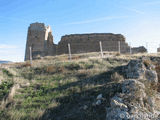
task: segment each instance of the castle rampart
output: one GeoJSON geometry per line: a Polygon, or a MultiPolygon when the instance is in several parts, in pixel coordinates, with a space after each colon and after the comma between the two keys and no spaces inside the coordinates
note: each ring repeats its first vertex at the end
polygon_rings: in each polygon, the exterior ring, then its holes
{"type": "MultiPolygon", "coordinates": [[[[34,60],[38,56],[44,57],[45,56],[51,56],[63,54],[68,54],[68,44],[70,44],[71,48],[71,53],[74,54],[92,52],[98,52],[100,51],[100,47],[99,43],[101,40],[103,51],[119,51],[119,44],[121,53],[129,53],[130,51],[130,46],[127,44],[124,36],[120,34],[104,33],[81,34],[74,34],[62,36],[62,37],[58,45],[54,44],[53,39],[52,31],[50,26],[45,27],[44,23],[33,23],[32,25],[31,23],[28,29],[27,41],[26,45],[25,60],[29,60],[30,58],[30,46],[32,49],[32,57],[34,60]]],[[[140,52],[142,51],[137,48],[131,50],[136,53],[137,51],[140,52]]]]}

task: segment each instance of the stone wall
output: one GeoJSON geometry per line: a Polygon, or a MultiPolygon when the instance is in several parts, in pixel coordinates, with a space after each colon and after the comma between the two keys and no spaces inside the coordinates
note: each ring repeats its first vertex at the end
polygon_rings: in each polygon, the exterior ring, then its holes
{"type": "Polygon", "coordinates": [[[57,54],[61,54],[68,53],[68,44],[69,42],[71,46],[71,50],[72,54],[79,53],[94,52],[98,52],[100,51],[100,47],[99,43],[101,40],[102,44],[103,51],[118,51],[118,47],[119,43],[120,40],[121,47],[121,51],[122,53],[126,53],[129,52],[129,47],[127,43],[125,43],[125,39],[123,35],[118,34],[104,33],[96,33],[94,34],[79,34],[69,35],[63,36],[61,40],[58,45],[57,50],[57,54]]]}
{"type": "MultiPolygon", "coordinates": [[[[33,23],[32,25],[31,23],[28,29],[27,41],[26,45],[25,60],[29,60],[30,58],[30,46],[32,49],[32,58],[35,59],[39,56],[42,57],[47,56],[51,56],[63,54],[68,54],[68,44],[72,45],[71,46],[71,53],[74,54],[80,53],[95,52],[99,52],[100,50],[100,45],[99,43],[101,40],[102,44],[103,51],[109,51],[118,52],[119,50],[119,44],[120,42],[120,47],[121,53],[129,53],[130,51],[130,46],[126,43],[125,38],[124,36],[120,34],[104,33],[84,34],[76,34],[66,35],[62,37],[60,43],[59,41],[58,45],[54,44],[53,39],[52,31],[50,26],[45,26],[44,23],[33,23]]],[[[138,48],[134,48],[132,49],[133,53],[137,53],[146,51],[146,49],[142,47],[138,48]]]]}
{"type": "Polygon", "coordinates": [[[34,60],[37,56],[41,56],[54,55],[56,54],[56,45],[53,44],[53,38],[51,29],[48,25],[47,27],[42,23],[33,23],[32,25],[31,23],[28,29],[27,41],[26,45],[25,60],[29,60],[30,58],[30,49],[29,49],[31,46],[32,50],[32,56],[34,60]]]}
{"type": "Polygon", "coordinates": [[[139,46],[141,47],[134,47],[132,48],[132,52],[133,54],[142,53],[146,53],[147,51],[147,49],[143,46],[139,46]]]}

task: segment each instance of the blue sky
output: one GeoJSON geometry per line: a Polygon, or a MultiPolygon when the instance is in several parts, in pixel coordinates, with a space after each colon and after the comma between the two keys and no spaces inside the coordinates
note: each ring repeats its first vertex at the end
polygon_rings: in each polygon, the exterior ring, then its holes
{"type": "Polygon", "coordinates": [[[26,40],[27,34],[27,30],[30,23],[37,22],[42,22],[52,27],[54,38],[54,42],[58,43],[61,37],[66,34],[83,33],[120,33],[126,37],[126,41],[133,46],[138,46],[142,45],[146,46],[146,43],[148,43],[148,48],[150,52],[155,52],[160,43],[160,0],[31,0],[0,0],[0,59],[6,60],[17,61],[23,61],[24,57],[26,40]]]}

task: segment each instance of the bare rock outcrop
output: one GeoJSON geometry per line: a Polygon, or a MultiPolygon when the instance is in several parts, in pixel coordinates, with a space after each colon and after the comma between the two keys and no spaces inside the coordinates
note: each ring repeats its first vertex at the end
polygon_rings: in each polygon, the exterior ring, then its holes
{"type": "Polygon", "coordinates": [[[153,65],[147,66],[144,64],[143,60],[131,60],[128,64],[128,65],[124,67],[124,74],[128,78],[121,82],[121,86],[122,92],[118,93],[116,93],[114,97],[111,98],[110,103],[110,107],[107,107],[106,110],[107,111],[106,120],[158,120],[158,116],[160,113],[156,108],[155,101],[157,92],[152,88],[153,82],[155,86],[158,82],[157,74],[153,68],[154,68],[153,65]]]}
{"type": "Polygon", "coordinates": [[[158,79],[156,71],[154,70],[155,66],[150,64],[144,64],[144,61],[140,59],[138,60],[131,60],[127,66],[125,68],[124,66],[123,72],[124,72],[127,79],[137,79],[146,80],[153,83],[157,83],[158,81],[158,79]]]}

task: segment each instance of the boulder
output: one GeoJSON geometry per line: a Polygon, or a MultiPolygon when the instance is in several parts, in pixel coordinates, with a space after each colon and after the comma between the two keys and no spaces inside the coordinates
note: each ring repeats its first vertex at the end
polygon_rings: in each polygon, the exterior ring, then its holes
{"type": "Polygon", "coordinates": [[[146,70],[145,72],[145,76],[148,81],[152,83],[158,83],[158,76],[156,72],[157,71],[150,70],[146,70]]]}
{"type": "Polygon", "coordinates": [[[102,95],[103,94],[99,94],[97,97],[97,100],[101,100],[103,98],[102,95]]]}
{"type": "Polygon", "coordinates": [[[137,99],[138,97],[142,98],[146,97],[145,90],[144,92],[145,88],[144,84],[136,80],[132,79],[133,80],[125,80],[122,84],[122,93],[129,95],[134,98],[136,97],[137,99]]]}
{"type": "Polygon", "coordinates": [[[96,103],[96,105],[101,105],[102,103],[101,99],[100,101],[99,99],[96,103]]]}
{"type": "Polygon", "coordinates": [[[139,59],[140,60],[131,60],[128,64],[128,65],[124,67],[123,72],[125,73],[126,79],[120,83],[121,89],[122,90],[121,92],[117,92],[110,100],[110,106],[106,108],[107,113],[106,118],[106,120],[158,120],[158,116],[160,113],[160,111],[157,110],[155,104],[155,97],[151,91],[153,92],[153,89],[147,86],[152,84],[149,83],[153,83],[157,84],[158,82],[157,74],[154,68],[155,68],[154,65],[147,64],[144,64],[144,61],[139,59]]]}
{"type": "Polygon", "coordinates": [[[158,82],[158,76],[155,70],[155,66],[150,64],[149,62],[147,66],[146,64],[143,60],[139,59],[137,60],[131,60],[128,64],[128,65],[123,68],[123,71],[127,79],[136,79],[151,82],[149,83],[153,83],[157,84],[158,82]]]}
{"type": "Polygon", "coordinates": [[[128,79],[143,79],[144,78],[145,68],[144,63],[143,65],[142,60],[131,60],[128,64],[124,69],[125,70],[123,70],[125,74],[128,79]]]}

